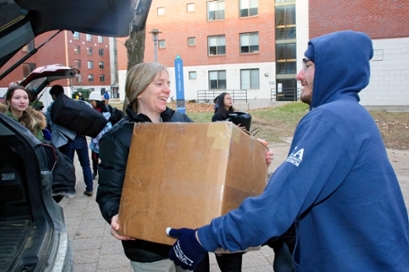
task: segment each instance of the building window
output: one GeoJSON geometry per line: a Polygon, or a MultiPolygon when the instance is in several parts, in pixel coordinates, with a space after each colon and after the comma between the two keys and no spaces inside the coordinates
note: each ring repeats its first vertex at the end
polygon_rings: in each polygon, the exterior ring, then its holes
{"type": "Polygon", "coordinates": [[[159,39],[158,44],[159,49],[164,49],[166,47],[166,43],[165,40],[160,40],[159,39]]]}
{"type": "Polygon", "coordinates": [[[93,74],[89,74],[88,77],[89,82],[94,82],[94,75],[93,74]]]}
{"type": "Polygon", "coordinates": [[[163,7],[159,7],[158,9],[157,7],[157,15],[160,16],[164,15],[165,9],[163,7]]]}
{"type": "Polygon", "coordinates": [[[207,3],[207,7],[208,21],[218,20],[222,20],[225,19],[225,5],[224,0],[222,1],[212,1],[207,3]]]}
{"type": "Polygon", "coordinates": [[[75,60],[75,67],[80,68],[81,68],[81,60],[75,60]]]}
{"type": "Polygon", "coordinates": [[[259,69],[244,69],[242,70],[241,71],[241,89],[259,89],[259,69]]]}
{"type": "Polygon", "coordinates": [[[188,37],[187,40],[188,46],[195,46],[196,45],[196,41],[195,37],[188,37]]]}
{"type": "Polygon", "coordinates": [[[187,6],[187,12],[194,12],[195,11],[195,7],[194,3],[188,3],[187,6]]]}
{"type": "Polygon", "coordinates": [[[78,45],[74,45],[74,50],[75,54],[80,54],[80,46],[78,45]]]}
{"type": "Polygon", "coordinates": [[[30,42],[25,45],[22,49],[23,52],[29,52],[34,49],[34,40],[31,40],[30,42]]]}
{"type": "Polygon", "coordinates": [[[196,71],[189,71],[188,76],[189,74],[189,79],[193,80],[197,78],[197,76],[196,71]]]}
{"type": "Polygon", "coordinates": [[[226,71],[224,70],[222,71],[209,71],[209,89],[221,89],[226,90],[226,71]]]}
{"type": "Polygon", "coordinates": [[[100,69],[104,69],[104,62],[99,62],[99,67],[100,69]]]}
{"type": "Polygon", "coordinates": [[[258,33],[256,32],[252,33],[246,33],[240,34],[240,52],[243,53],[255,53],[259,52],[259,48],[258,33]]]}
{"type": "Polygon", "coordinates": [[[35,70],[36,66],[36,64],[30,63],[24,63],[22,64],[23,72],[23,77],[27,77],[31,72],[35,70]]]}
{"type": "Polygon", "coordinates": [[[276,44],[276,58],[277,56],[276,65],[276,70],[277,74],[295,74],[296,72],[296,43],[287,43],[283,44],[276,44]]]}
{"type": "Polygon", "coordinates": [[[93,61],[89,61],[87,62],[88,66],[87,65],[88,69],[93,69],[93,61]]]}
{"type": "Polygon", "coordinates": [[[104,50],[105,49],[101,48],[99,50],[99,56],[104,56],[104,50]]]}
{"type": "Polygon", "coordinates": [[[73,39],[77,39],[76,40],[80,39],[80,33],[78,32],[73,32],[73,39]]]}
{"type": "Polygon", "coordinates": [[[226,54],[225,36],[223,35],[219,35],[221,36],[209,36],[208,39],[208,44],[209,56],[216,55],[222,55],[226,54]]]}
{"type": "Polygon", "coordinates": [[[82,82],[82,75],[81,74],[77,74],[76,77],[76,82],[78,83],[82,82]]]}
{"type": "Polygon", "coordinates": [[[296,37],[296,26],[295,9],[295,5],[289,5],[287,6],[277,6],[275,10],[276,32],[276,40],[295,39],[296,37]]]}
{"type": "Polygon", "coordinates": [[[101,74],[100,77],[100,82],[105,82],[105,75],[101,74]]]}
{"type": "Polygon", "coordinates": [[[87,47],[87,55],[92,55],[92,47],[87,47]]]}
{"type": "Polygon", "coordinates": [[[103,43],[103,37],[102,36],[98,36],[98,43],[103,43]]]}
{"type": "Polygon", "coordinates": [[[86,41],[92,41],[92,35],[88,34],[86,34],[86,41]]]}
{"type": "Polygon", "coordinates": [[[240,0],[240,17],[245,17],[254,16],[258,15],[258,0],[240,0]]]}

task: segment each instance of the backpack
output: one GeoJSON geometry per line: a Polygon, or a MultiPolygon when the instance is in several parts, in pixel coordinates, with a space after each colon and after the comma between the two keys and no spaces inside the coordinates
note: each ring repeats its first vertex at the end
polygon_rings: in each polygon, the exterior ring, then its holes
{"type": "Polygon", "coordinates": [[[103,115],[98,112],[85,102],[78,100],[74,100],[70,98],[63,94],[60,94],[57,98],[51,107],[51,111],[50,113],[52,122],[56,124],[64,127],[83,135],[89,136],[95,138],[108,122],[103,115]]]}
{"type": "Polygon", "coordinates": [[[52,173],[53,180],[52,181],[52,196],[62,196],[66,195],[71,196],[75,195],[75,189],[76,181],[75,168],[73,163],[70,158],[58,150],[51,142],[45,140],[41,143],[47,156],[47,161],[46,163],[48,168],[52,173]]]}

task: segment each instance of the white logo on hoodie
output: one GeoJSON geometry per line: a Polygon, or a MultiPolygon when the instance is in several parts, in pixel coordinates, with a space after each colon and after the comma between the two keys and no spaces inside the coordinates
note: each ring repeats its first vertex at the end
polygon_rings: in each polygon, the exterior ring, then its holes
{"type": "MultiPolygon", "coordinates": [[[[288,157],[286,161],[293,164],[294,165],[298,167],[302,161],[304,151],[304,147],[296,152],[291,153],[289,157],[288,157]]],[[[295,149],[297,149],[296,147],[295,149]]]]}

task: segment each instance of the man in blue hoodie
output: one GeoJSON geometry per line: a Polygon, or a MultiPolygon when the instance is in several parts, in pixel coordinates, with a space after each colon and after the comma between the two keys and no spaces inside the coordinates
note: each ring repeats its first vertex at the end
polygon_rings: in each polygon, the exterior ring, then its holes
{"type": "Polygon", "coordinates": [[[359,103],[359,92],[368,85],[370,76],[370,60],[373,54],[372,41],[365,33],[350,31],[341,31],[315,38],[310,41],[303,60],[305,69],[296,76],[303,86],[301,101],[310,104],[310,112],[303,117],[296,128],[288,157],[272,176],[264,192],[259,196],[246,199],[239,208],[196,230],[186,229],[168,229],[167,234],[178,239],[168,255],[182,268],[193,269],[205,254],[220,248],[236,251],[259,245],[270,238],[281,236],[294,222],[296,229],[296,245],[293,253],[294,271],[409,271],[409,228],[407,212],[400,187],[394,171],[388,159],[384,144],[376,124],[369,113],[359,103]]]}

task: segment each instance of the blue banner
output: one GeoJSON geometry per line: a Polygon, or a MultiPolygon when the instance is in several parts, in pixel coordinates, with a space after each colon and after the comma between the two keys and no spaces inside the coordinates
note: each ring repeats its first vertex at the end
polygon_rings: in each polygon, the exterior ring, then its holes
{"type": "Polygon", "coordinates": [[[185,107],[184,88],[183,67],[183,60],[178,55],[174,61],[175,72],[176,90],[176,110],[179,112],[185,113],[185,107]]]}

